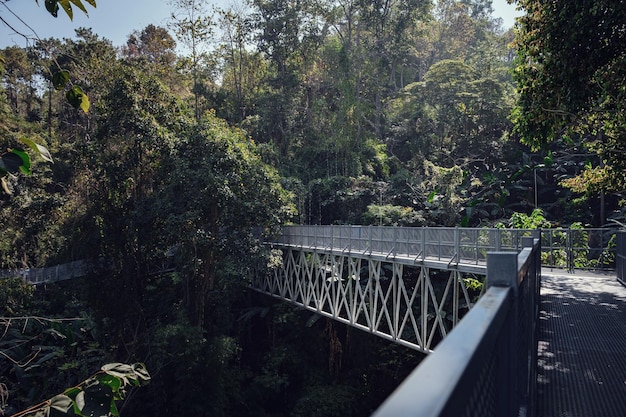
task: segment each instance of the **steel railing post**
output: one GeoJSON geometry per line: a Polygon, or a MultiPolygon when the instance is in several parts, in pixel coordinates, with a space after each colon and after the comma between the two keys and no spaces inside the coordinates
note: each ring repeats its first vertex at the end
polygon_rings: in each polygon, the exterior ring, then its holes
{"type": "Polygon", "coordinates": [[[615,259],[617,278],[622,284],[626,285],[626,230],[621,230],[617,232],[617,245],[615,259]]]}
{"type": "Polygon", "coordinates": [[[534,251],[531,253],[532,259],[531,268],[528,269],[528,276],[524,279],[529,279],[529,299],[524,307],[528,309],[527,320],[529,332],[528,336],[532,339],[528,341],[529,365],[527,372],[527,417],[536,417],[537,383],[537,370],[536,366],[538,359],[538,331],[540,300],[541,274],[541,265],[542,247],[541,234],[537,237],[527,238],[523,243],[524,248],[530,247],[534,251]]]}
{"type": "Polygon", "coordinates": [[[566,230],[566,252],[567,256],[566,265],[568,272],[573,272],[574,268],[574,261],[573,263],[574,255],[573,244],[572,231],[571,226],[564,230],[566,230]]]}
{"type": "Polygon", "coordinates": [[[437,231],[437,242],[438,256],[438,260],[441,260],[441,255],[442,237],[442,229],[436,229],[437,231]]]}
{"type": "Polygon", "coordinates": [[[348,253],[352,252],[351,251],[352,239],[353,230],[353,226],[348,226],[346,231],[347,235],[347,239],[346,245],[347,243],[348,253]]]}
{"type": "Polygon", "coordinates": [[[399,228],[395,227],[393,229],[393,248],[392,246],[393,254],[393,255],[394,260],[397,256],[397,233],[398,229],[399,228]]]}
{"type": "Polygon", "coordinates": [[[460,235],[458,227],[455,227],[454,232],[454,252],[453,256],[456,255],[457,257],[457,263],[461,262],[460,261],[460,235]]]}
{"type": "Polygon", "coordinates": [[[495,229],[495,243],[494,241],[495,247],[495,251],[497,252],[501,250],[502,232],[502,230],[500,229],[495,229]]]}
{"type": "Polygon", "coordinates": [[[478,264],[479,258],[479,245],[480,235],[480,231],[479,229],[475,229],[474,231],[475,249],[474,259],[476,264],[478,264]]]}
{"type": "Polygon", "coordinates": [[[487,288],[494,286],[507,287],[513,288],[514,292],[517,293],[517,272],[518,268],[517,261],[517,252],[489,252],[487,255],[487,288]]]}
{"type": "Polygon", "coordinates": [[[514,252],[490,252],[487,256],[487,276],[486,280],[487,288],[495,286],[511,288],[513,296],[511,301],[512,306],[508,313],[507,321],[504,325],[505,338],[501,347],[502,351],[493,353],[501,358],[501,366],[496,378],[495,386],[504,391],[497,395],[496,416],[513,416],[518,414],[519,390],[518,359],[517,355],[518,343],[518,303],[519,291],[517,279],[518,275],[518,254],[514,252]]]}

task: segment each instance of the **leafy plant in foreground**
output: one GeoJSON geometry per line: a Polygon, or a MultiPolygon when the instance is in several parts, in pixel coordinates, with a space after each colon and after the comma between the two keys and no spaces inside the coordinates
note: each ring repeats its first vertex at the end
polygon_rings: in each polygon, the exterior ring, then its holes
{"type": "Polygon", "coordinates": [[[78,385],[67,389],[64,392],[16,414],[10,417],[38,417],[59,416],[63,414],[88,417],[97,416],[119,417],[119,412],[117,408],[116,401],[124,399],[126,392],[129,388],[145,385],[151,378],[144,364],[138,363],[131,365],[119,363],[110,363],[102,367],[100,371],[78,385]]]}
{"type": "MultiPolygon", "coordinates": [[[[7,194],[11,194],[10,190],[5,180],[6,176],[16,174],[20,172],[27,175],[32,175],[31,160],[29,154],[20,148],[10,148],[4,153],[0,154],[0,182],[3,189],[7,194]]],[[[36,143],[30,139],[26,138],[21,138],[21,141],[33,150],[43,159],[49,162],[53,162],[50,152],[43,146],[36,143]]]]}
{"type": "MultiPolygon", "coordinates": [[[[45,5],[46,9],[52,16],[56,18],[61,7],[65,12],[72,21],[73,19],[73,14],[72,3],[81,10],[87,15],[88,11],[80,0],[45,0],[45,5]]],[[[96,8],[96,0],[85,0],[85,2],[96,8]]],[[[35,0],[36,3],[39,4],[39,0],[35,0]]]]}

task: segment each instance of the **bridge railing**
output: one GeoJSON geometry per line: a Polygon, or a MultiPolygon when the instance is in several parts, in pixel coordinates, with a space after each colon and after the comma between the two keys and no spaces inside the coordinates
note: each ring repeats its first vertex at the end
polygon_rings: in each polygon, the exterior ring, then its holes
{"type": "Polygon", "coordinates": [[[79,260],[50,267],[42,268],[36,268],[9,270],[0,271],[0,278],[20,277],[26,282],[33,284],[49,283],[66,280],[74,278],[86,276],[92,270],[92,266],[87,260],[79,260]]]}
{"type": "Polygon", "coordinates": [[[434,259],[441,261],[454,261],[469,264],[485,264],[488,251],[515,251],[521,249],[521,238],[530,232],[526,230],[512,229],[463,228],[452,228],[440,227],[432,228],[369,226],[288,226],[283,228],[283,233],[275,239],[273,243],[297,247],[315,248],[345,252],[371,253],[382,254],[390,258],[411,258],[415,260],[434,259]]]}
{"type": "Polygon", "coordinates": [[[533,405],[536,393],[537,325],[541,268],[539,239],[525,238],[524,242],[525,248],[519,253],[490,253],[488,257],[486,293],[455,328],[382,405],[373,417],[393,417],[405,415],[421,417],[466,416],[495,417],[534,416],[533,405]]]}
{"type": "Polygon", "coordinates": [[[543,267],[549,268],[566,269],[571,272],[577,269],[616,269],[616,229],[604,228],[563,228],[530,230],[526,229],[474,228],[452,228],[440,227],[430,228],[370,226],[288,226],[283,229],[283,235],[277,237],[276,242],[293,246],[337,250],[347,252],[375,253],[395,258],[413,258],[416,262],[427,258],[466,264],[484,265],[489,251],[520,251],[523,237],[541,235],[543,267]]]}
{"type": "Polygon", "coordinates": [[[543,266],[547,268],[560,268],[572,271],[579,269],[596,269],[600,270],[616,268],[616,228],[556,228],[554,229],[541,229],[542,243],[542,258],[543,266]]]}

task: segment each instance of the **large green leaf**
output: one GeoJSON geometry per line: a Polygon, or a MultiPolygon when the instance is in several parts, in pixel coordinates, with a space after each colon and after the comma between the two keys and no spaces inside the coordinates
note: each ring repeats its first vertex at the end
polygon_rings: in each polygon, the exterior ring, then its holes
{"type": "Polygon", "coordinates": [[[70,3],[69,0],[57,0],[58,2],[62,7],[70,19],[71,20],[73,20],[73,11],[70,3]]]}
{"type": "Polygon", "coordinates": [[[118,378],[112,375],[108,374],[104,374],[98,375],[97,379],[103,384],[111,388],[111,389],[114,393],[118,392],[122,384],[122,381],[118,378]]]}
{"type": "Polygon", "coordinates": [[[84,389],[84,405],[81,411],[82,416],[110,417],[111,405],[113,401],[113,394],[110,389],[110,388],[101,384],[98,384],[84,389]]]}
{"type": "Polygon", "coordinates": [[[20,171],[23,161],[21,157],[13,152],[3,154],[0,158],[0,169],[12,174],[20,171]]]}
{"type": "Polygon", "coordinates": [[[77,109],[82,109],[86,113],[89,111],[90,103],[88,96],[84,93],[80,87],[75,86],[68,90],[66,94],[66,98],[73,107],[77,109]]]}
{"type": "Polygon", "coordinates": [[[68,83],[70,78],[70,74],[69,71],[65,70],[61,70],[53,74],[52,78],[52,82],[55,89],[58,90],[63,90],[68,83]]]}
{"type": "Polygon", "coordinates": [[[71,3],[75,5],[79,8],[87,15],[88,15],[88,11],[87,10],[80,0],[70,0],[71,3]]]}
{"type": "Polygon", "coordinates": [[[59,8],[57,0],[45,0],[45,6],[49,13],[54,17],[58,17],[58,12],[59,8]]]}
{"type": "Polygon", "coordinates": [[[42,145],[36,143],[32,140],[23,136],[20,140],[22,142],[37,153],[41,158],[48,162],[54,162],[50,153],[48,149],[42,145]]]}
{"type": "Polygon", "coordinates": [[[27,175],[31,175],[32,174],[30,157],[26,152],[21,149],[12,149],[11,152],[12,153],[16,155],[21,159],[21,163],[19,167],[20,171],[27,175]]]}

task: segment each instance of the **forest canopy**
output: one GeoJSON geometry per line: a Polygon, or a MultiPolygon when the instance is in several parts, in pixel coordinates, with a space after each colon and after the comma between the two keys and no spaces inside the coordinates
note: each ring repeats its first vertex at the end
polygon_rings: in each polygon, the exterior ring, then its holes
{"type": "MultiPolygon", "coordinates": [[[[152,376],[151,383],[126,400],[128,415],[357,416],[369,414],[420,360],[415,353],[374,340],[327,320],[274,303],[247,290],[251,274],[271,267],[277,257],[260,242],[284,223],[471,227],[520,224],[519,219],[541,219],[540,226],[605,226],[609,220],[624,221],[624,119],[626,20],[620,1],[571,3],[518,0],[525,13],[514,29],[504,29],[489,0],[292,1],[252,0],[223,9],[202,0],[173,0],[171,21],[134,30],[121,47],[83,27],[70,39],[43,38],[24,48],[13,46],[0,50],[0,115],[1,173],[5,190],[0,196],[0,270],[46,267],[86,258],[97,266],[90,278],[34,289],[19,280],[1,280],[6,317],[47,316],[66,322],[33,321],[7,330],[0,342],[0,350],[16,344],[15,361],[0,360],[0,384],[8,387],[10,410],[22,409],[84,380],[105,362],[144,363],[152,376]],[[22,366],[40,346],[47,353],[33,357],[33,367],[22,366]]],[[[45,1],[47,13],[98,13],[95,1],[45,1]]]]}

